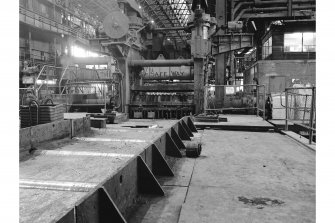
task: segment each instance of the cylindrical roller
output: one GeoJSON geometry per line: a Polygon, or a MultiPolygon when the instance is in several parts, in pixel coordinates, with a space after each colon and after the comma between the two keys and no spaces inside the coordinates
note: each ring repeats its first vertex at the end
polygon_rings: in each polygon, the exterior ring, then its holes
{"type": "Polygon", "coordinates": [[[150,67],[148,66],[156,67],[163,66],[161,67],[170,66],[192,66],[194,63],[193,59],[171,59],[169,60],[129,60],[128,65],[131,66],[135,66],[150,67]]]}
{"type": "Polygon", "coordinates": [[[201,153],[202,147],[201,143],[200,143],[197,141],[184,141],[183,139],[183,142],[186,148],[186,156],[189,157],[199,157],[201,153]]]}

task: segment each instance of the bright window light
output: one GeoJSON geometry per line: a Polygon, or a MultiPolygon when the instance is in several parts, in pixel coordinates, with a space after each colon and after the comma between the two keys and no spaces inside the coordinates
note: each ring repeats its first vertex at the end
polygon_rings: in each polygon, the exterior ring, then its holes
{"type": "Polygon", "coordinates": [[[317,50],[315,49],[316,37],[315,32],[306,32],[300,33],[302,32],[298,32],[294,33],[285,33],[284,36],[284,52],[314,52],[317,50]]]}
{"type": "Polygon", "coordinates": [[[72,56],[77,57],[99,57],[99,55],[97,53],[86,50],[83,48],[76,46],[72,46],[71,48],[72,56]]]}
{"type": "Polygon", "coordinates": [[[186,0],[180,0],[177,2],[174,0],[169,0],[169,2],[173,9],[175,15],[181,24],[182,25],[186,25],[188,20],[188,18],[191,13],[187,6],[188,2],[187,4],[186,0]]]}
{"type": "Polygon", "coordinates": [[[43,84],[54,85],[56,84],[56,79],[50,80],[42,80],[38,79],[37,81],[36,79],[36,83],[39,85],[43,84]]]}

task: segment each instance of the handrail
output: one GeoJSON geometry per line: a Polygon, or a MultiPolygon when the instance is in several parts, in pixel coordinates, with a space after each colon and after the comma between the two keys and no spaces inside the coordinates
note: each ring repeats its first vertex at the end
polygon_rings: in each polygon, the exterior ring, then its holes
{"type": "Polygon", "coordinates": [[[59,92],[61,92],[61,83],[66,72],[69,66],[70,65],[67,65],[63,72],[59,81],[59,92]]]}
{"type": "Polygon", "coordinates": [[[298,88],[292,87],[288,87],[290,88],[285,88],[285,131],[288,131],[288,123],[289,121],[295,124],[305,128],[309,131],[309,144],[313,143],[312,142],[314,131],[317,131],[314,127],[314,123],[315,105],[315,93],[316,87],[296,87],[298,88]],[[288,96],[289,90],[295,90],[297,89],[312,90],[312,95],[297,94],[295,95],[306,96],[305,105],[305,107],[299,107],[297,108],[288,106],[288,96]],[[302,124],[297,122],[295,122],[295,120],[289,118],[289,109],[299,109],[304,111],[303,118],[302,120],[304,124],[305,114],[306,110],[310,110],[310,117],[308,126],[302,124]],[[310,108],[307,108],[307,96],[311,96],[312,98],[310,108]]]}
{"type": "Polygon", "coordinates": [[[33,100],[29,102],[29,108],[30,118],[30,122],[31,126],[33,125],[32,120],[31,108],[31,104],[35,104],[37,108],[37,123],[36,123],[38,126],[39,122],[39,103],[35,100],[33,100]]]}

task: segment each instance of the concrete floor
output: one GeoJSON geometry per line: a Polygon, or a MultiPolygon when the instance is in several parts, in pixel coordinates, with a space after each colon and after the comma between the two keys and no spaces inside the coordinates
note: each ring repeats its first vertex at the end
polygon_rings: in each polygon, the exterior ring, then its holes
{"type": "Polygon", "coordinates": [[[165,197],[147,198],[139,208],[128,221],[133,222],[177,222],[181,223],[206,222],[309,222],[315,222],[315,152],[304,147],[288,137],[277,133],[209,130],[205,129],[202,136],[203,148],[201,157],[195,159],[185,158],[177,160],[173,169],[176,176],[170,179],[159,179],[167,192],[165,197]]]}

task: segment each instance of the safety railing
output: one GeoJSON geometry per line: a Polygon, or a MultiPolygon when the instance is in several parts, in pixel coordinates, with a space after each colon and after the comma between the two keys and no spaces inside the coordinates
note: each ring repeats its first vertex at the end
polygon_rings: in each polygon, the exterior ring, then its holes
{"type": "Polygon", "coordinates": [[[118,109],[122,100],[122,89],[121,85],[122,79],[118,74],[111,73],[110,70],[106,70],[100,71],[95,69],[81,68],[73,66],[61,67],[57,67],[46,65],[45,64],[37,76],[34,87],[34,95],[36,95],[37,100],[43,101],[50,99],[57,104],[67,104],[67,107],[75,106],[80,107],[100,106],[106,109],[107,95],[109,99],[108,102],[112,100],[118,109]]]}
{"type": "Polygon", "coordinates": [[[293,88],[285,88],[285,105],[281,105],[285,107],[285,130],[288,131],[288,126],[289,122],[295,124],[304,128],[308,130],[309,144],[311,144],[313,140],[314,133],[316,132],[316,108],[315,104],[316,98],[316,87],[297,87],[293,88]]]}
{"type": "Polygon", "coordinates": [[[205,113],[216,113],[234,111],[246,111],[250,114],[255,114],[258,116],[262,116],[265,120],[265,112],[266,96],[265,85],[247,84],[249,85],[207,85],[205,88],[206,93],[204,107],[205,105],[205,113]]]}
{"type": "Polygon", "coordinates": [[[61,67],[57,67],[48,65],[44,65],[40,71],[35,81],[35,85],[36,93],[39,99],[47,97],[55,94],[62,95],[65,93],[65,88],[64,88],[66,84],[81,81],[91,80],[92,81],[99,81],[102,79],[107,80],[111,80],[110,73],[104,74],[106,73],[100,73],[94,69],[80,68],[73,66],[61,67]]]}
{"type": "Polygon", "coordinates": [[[45,29],[52,30],[56,29],[59,33],[63,33],[68,34],[74,37],[80,38],[84,40],[85,38],[85,40],[91,36],[80,29],[71,28],[58,22],[41,15],[34,12],[21,6],[19,8],[20,16],[20,20],[36,26],[42,28],[42,27],[45,29]]]}

